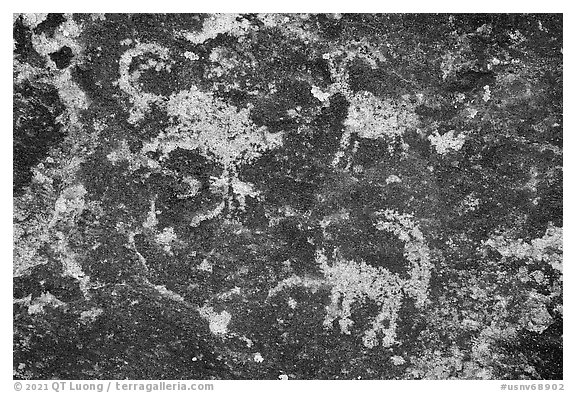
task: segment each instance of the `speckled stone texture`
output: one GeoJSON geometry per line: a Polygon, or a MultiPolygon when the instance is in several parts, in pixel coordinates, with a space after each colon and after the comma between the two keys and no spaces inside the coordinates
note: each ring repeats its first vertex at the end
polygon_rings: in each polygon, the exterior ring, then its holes
{"type": "Polygon", "coordinates": [[[562,15],[274,14],[15,14],[13,19],[14,49],[14,379],[562,379],[562,41],[562,15]]]}

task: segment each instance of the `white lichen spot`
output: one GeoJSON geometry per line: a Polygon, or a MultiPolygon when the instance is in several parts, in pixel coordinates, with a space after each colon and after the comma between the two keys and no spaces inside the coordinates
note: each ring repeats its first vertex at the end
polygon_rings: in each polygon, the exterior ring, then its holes
{"type": "Polygon", "coordinates": [[[546,277],[544,273],[540,270],[533,271],[530,275],[537,284],[541,285],[545,283],[546,277]]]}
{"type": "Polygon", "coordinates": [[[41,163],[31,169],[31,170],[33,174],[33,181],[36,183],[45,185],[47,189],[51,189],[53,182],[54,179],[45,175],[44,172],[44,168],[45,168],[43,163],[41,163]]]}
{"type": "Polygon", "coordinates": [[[536,193],[538,190],[538,186],[541,180],[539,178],[540,174],[537,167],[535,166],[531,166],[529,171],[530,177],[526,183],[525,184],[524,188],[532,192],[532,193],[536,193]]]}
{"type": "Polygon", "coordinates": [[[279,380],[287,380],[289,379],[288,375],[284,374],[280,374],[278,377],[279,380]]]}
{"type": "Polygon", "coordinates": [[[396,102],[389,100],[381,100],[369,92],[363,91],[353,95],[348,111],[348,116],[344,123],[348,132],[356,133],[359,137],[371,139],[384,138],[391,139],[402,136],[409,129],[416,128],[419,122],[417,115],[415,114],[413,106],[406,101],[396,102]]]}
{"type": "Polygon", "coordinates": [[[405,364],[405,361],[403,357],[397,355],[390,357],[390,361],[396,366],[399,366],[405,364]]]}
{"type": "Polygon", "coordinates": [[[72,77],[71,71],[69,68],[60,72],[54,76],[53,81],[54,86],[58,89],[58,93],[60,98],[68,109],[69,123],[75,126],[79,124],[80,111],[88,109],[89,105],[89,101],[85,93],[74,81],[72,77]]]}
{"type": "Polygon", "coordinates": [[[55,226],[58,222],[64,222],[73,220],[83,212],[86,204],[84,198],[87,193],[85,188],[81,183],[76,185],[71,185],[63,190],[55,202],[53,215],[48,227],[51,228],[55,226]]]}
{"type": "Polygon", "coordinates": [[[526,266],[522,266],[518,269],[518,273],[517,276],[520,280],[521,282],[526,283],[531,279],[526,266]]]}
{"type": "Polygon", "coordinates": [[[241,19],[239,14],[226,13],[228,14],[214,14],[204,20],[202,30],[199,32],[188,32],[184,34],[186,39],[195,44],[201,44],[210,39],[214,39],[220,34],[228,34],[233,36],[240,37],[245,34],[250,27],[250,22],[244,18],[240,22],[236,19],[241,19]]]}
{"type": "Polygon", "coordinates": [[[191,218],[190,225],[192,227],[197,227],[204,221],[213,219],[221,214],[224,210],[227,204],[223,201],[214,208],[213,209],[203,210],[198,212],[191,218]]]}
{"type": "Polygon", "coordinates": [[[165,252],[172,254],[171,247],[172,245],[177,239],[176,233],[172,227],[168,227],[163,229],[163,231],[157,234],[155,239],[157,243],[162,245],[165,252]]]}
{"type": "Polygon", "coordinates": [[[297,109],[291,108],[287,110],[286,113],[289,117],[293,119],[299,117],[300,115],[299,110],[297,109]]]}
{"type": "Polygon", "coordinates": [[[69,276],[75,279],[79,282],[79,287],[86,299],[90,299],[90,295],[88,291],[88,287],[90,280],[90,276],[86,275],[83,271],[79,261],[78,254],[72,250],[68,243],[68,237],[63,232],[57,231],[55,234],[56,241],[51,244],[51,247],[53,251],[59,258],[64,268],[64,275],[69,276]]]}
{"type": "Polygon", "coordinates": [[[306,277],[303,278],[297,275],[293,275],[281,281],[273,288],[269,290],[268,297],[269,298],[286,289],[288,289],[296,286],[301,287],[308,289],[313,293],[314,293],[325,284],[324,280],[318,278],[306,277]]]}
{"type": "Polygon", "coordinates": [[[214,311],[213,307],[210,307],[205,305],[198,310],[201,316],[208,321],[210,331],[215,335],[220,336],[225,335],[228,331],[228,325],[231,320],[231,314],[224,310],[222,312],[218,313],[214,311]]]}
{"type": "Polygon", "coordinates": [[[555,321],[549,313],[546,306],[546,297],[535,292],[531,292],[527,301],[526,302],[526,306],[527,312],[524,312],[520,322],[524,325],[527,330],[540,334],[550,326],[555,321]]]}
{"type": "Polygon", "coordinates": [[[347,211],[343,209],[340,211],[323,217],[319,224],[321,228],[325,229],[329,226],[334,223],[340,223],[348,221],[350,219],[350,215],[348,211],[347,211]]]}
{"type": "Polygon", "coordinates": [[[563,315],[563,305],[561,304],[559,304],[555,307],[554,311],[558,312],[559,313],[561,314],[559,315],[563,315]]]}
{"type": "Polygon", "coordinates": [[[65,22],[58,27],[57,32],[60,32],[64,37],[68,37],[75,38],[79,36],[82,30],[81,28],[72,17],[72,15],[68,14],[65,22]]]}
{"type": "Polygon", "coordinates": [[[511,39],[515,45],[521,44],[522,43],[528,39],[517,29],[513,32],[509,32],[508,34],[511,39]]]}
{"type": "Polygon", "coordinates": [[[254,361],[254,362],[258,363],[262,363],[264,360],[264,359],[260,353],[258,352],[256,353],[255,353],[253,357],[254,361]]]}
{"type": "Polygon", "coordinates": [[[101,308],[90,308],[92,309],[81,312],[80,317],[80,322],[85,324],[90,323],[92,323],[105,311],[101,308]]]}
{"type": "Polygon", "coordinates": [[[491,97],[491,93],[489,85],[485,85],[483,88],[483,93],[482,98],[484,102],[487,102],[491,97]]]}
{"type": "Polygon", "coordinates": [[[233,52],[226,48],[222,47],[215,47],[210,54],[209,59],[212,63],[218,64],[216,67],[211,69],[210,72],[214,74],[217,78],[228,73],[235,68],[240,64],[233,52]]]}
{"type": "Polygon", "coordinates": [[[434,134],[429,136],[428,139],[435,149],[437,153],[443,155],[451,151],[456,151],[460,150],[463,146],[466,140],[465,133],[460,133],[456,136],[454,136],[454,129],[441,135],[437,132],[434,134]]]}
{"type": "Polygon", "coordinates": [[[163,285],[154,285],[155,289],[163,296],[177,302],[184,302],[185,300],[182,296],[168,289],[163,285]]]}
{"type": "Polygon", "coordinates": [[[250,339],[247,337],[243,335],[242,335],[238,337],[241,339],[239,340],[241,340],[245,342],[247,347],[250,348],[253,346],[254,342],[250,339]]]}
{"type": "Polygon", "coordinates": [[[562,272],[563,230],[561,227],[549,226],[544,236],[540,238],[533,239],[530,243],[526,242],[522,239],[507,239],[502,235],[496,235],[484,242],[485,245],[494,248],[500,253],[502,257],[514,257],[519,259],[523,259],[527,258],[534,261],[543,261],[548,263],[555,269],[562,272]]]}
{"type": "Polygon", "coordinates": [[[45,313],[44,307],[48,306],[54,308],[65,307],[67,304],[58,299],[53,295],[49,292],[45,292],[38,297],[30,301],[28,308],[28,314],[41,314],[45,313]]]}
{"type": "Polygon", "coordinates": [[[319,100],[319,101],[324,102],[328,101],[331,94],[330,92],[324,92],[319,88],[316,86],[312,86],[311,91],[312,95],[319,100]]]}
{"type": "Polygon", "coordinates": [[[49,56],[50,54],[59,50],[65,46],[69,47],[74,55],[80,54],[81,50],[80,44],[76,40],[83,28],[74,21],[72,14],[64,14],[65,21],[59,25],[52,36],[49,37],[44,33],[32,35],[32,44],[34,48],[40,55],[45,56],[49,68],[55,70],[57,69],[56,65],[49,56]]]}
{"type": "Polygon", "coordinates": [[[461,204],[461,208],[462,212],[468,212],[477,210],[478,206],[480,205],[480,201],[479,198],[475,197],[475,193],[472,193],[468,195],[464,199],[461,204]]]}
{"type": "Polygon", "coordinates": [[[25,81],[32,80],[40,77],[45,71],[39,67],[34,66],[28,63],[23,63],[14,58],[14,73],[15,75],[14,79],[14,83],[18,85],[25,81]]]}
{"type": "Polygon", "coordinates": [[[79,211],[81,212],[84,208],[84,197],[87,192],[82,184],[78,184],[67,188],[61,193],[55,204],[55,211],[56,215],[65,214],[63,213],[74,211],[79,211]]]}
{"type": "Polygon", "coordinates": [[[151,200],[153,201],[150,201],[150,208],[148,212],[146,220],[142,223],[142,227],[149,229],[154,229],[158,223],[157,216],[156,218],[157,211],[155,205],[155,200],[151,200]]]}
{"type": "Polygon", "coordinates": [[[240,287],[236,286],[229,290],[218,294],[217,298],[221,300],[228,300],[230,299],[234,296],[238,296],[241,294],[242,290],[240,287]]]}
{"type": "Polygon", "coordinates": [[[478,113],[478,110],[474,108],[466,108],[467,113],[469,118],[474,119],[478,113]]]}
{"type": "Polygon", "coordinates": [[[483,24],[483,25],[477,28],[476,31],[478,33],[482,35],[488,35],[492,33],[493,28],[491,24],[483,24]]]}
{"type": "Polygon", "coordinates": [[[22,21],[25,26],[31,29],[33,29],[45,20],[47,19],[48,13],[24,13],[22,14],[17,14],[13,15],[16,17],[19,15],[23,16],[22,17],[22,21]]]}
{"type": "Polygon", "coordinates": [[[447,51],[442,57],[442,61],[440,67],[442,74],[442,79],[445,80],[454,75],[459,71],[462,66],[461,62],[462,58],[460,54],[451,51],[447,51]]]}
{"type": "Polygon", "coordinates": [[[387,177],[385,181],[386,181],[386,184],[396,183],[400,183],[402,181],[401,178],[396,175],[391,175],[387,177]]]}
{"type": "Polygon", "coordinates": [[[337,167],[341,160],[344,156],[344,151],[347,145],[347,140],[349,140],[349,135],[351,134],[346,134],[348,138],[342,138],[340,145],[341,146],[340,150],[336,152],[332,162],[332,167],[337,167]]]}
{"type": "Polygon", "coordinates": [[[291,297],[289,297],[287,302],[289,307],[292,309],[294,309],[296,308],[298,304],[296,300],[291,297]]]}
{"type": "Polygon", "coordinates": [[[253,184],[251,183],[241,181],[236,177],[234,177],[231,182],[231,186],[232,190],[238,201],[240,206],[239,205],[240,210],[245,211],[246,205],[246,197],[248,196],[252,198],[257,198],[260,194],[260,192],[256,191],[253,184]]]}
{"type": "Polygon", "coordinates": [[[124,138],[118,147],[110,152],[107,156],[107,158],[114,166],[120,162],[127,161],[132,162],[132,154],[128,143],[124,138]]]}
{"type": "Polygon", "coordinates": [[[199,180],[194,177],[190,176],[185,176],[182,180],[186,185],[187,183],[188,188],[187,192],[183,194],[179,194],[178,193],[177,198],[181,199],[190,198],[195,196],[199,193],[202,186],[202,184],[199,180]]]}
{"type": "Polygon", "coordinates": [[[203,259],[203,260],[197,267],[198,270],[209,272],[211,273],[213,270],[212,264],[206,259],[203,259]]]}
{"type": "Polygon", "coordinates": [[[193,52],[187,51],[185,52],[184,53],[184,57],[192,61],[194,61],[199,60],[199,56],[195,53],[193,52]]]}

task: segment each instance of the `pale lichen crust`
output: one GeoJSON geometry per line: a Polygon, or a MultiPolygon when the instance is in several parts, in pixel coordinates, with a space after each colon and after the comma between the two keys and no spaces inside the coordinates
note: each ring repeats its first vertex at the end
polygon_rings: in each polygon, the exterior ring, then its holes
{"type": "Polygon", "coordinates": [[[14,50],[14,377],[20,379],[460,379],[561,379],[563,294],[562,140],[562,17],[557,15],[273,14],[37,14],[13,15],[14,50]]]}

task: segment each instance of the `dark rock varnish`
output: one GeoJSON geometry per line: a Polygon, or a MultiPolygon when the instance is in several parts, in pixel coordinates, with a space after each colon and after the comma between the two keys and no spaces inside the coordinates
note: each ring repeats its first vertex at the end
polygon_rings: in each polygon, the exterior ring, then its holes
{"type": "Polygon", "coordinates": [[[13,369],[17,379],[562,379],[563,330],[562,257],[563,197],[562,14],[17,14],[13,20],[14,281],[13,369]]]}

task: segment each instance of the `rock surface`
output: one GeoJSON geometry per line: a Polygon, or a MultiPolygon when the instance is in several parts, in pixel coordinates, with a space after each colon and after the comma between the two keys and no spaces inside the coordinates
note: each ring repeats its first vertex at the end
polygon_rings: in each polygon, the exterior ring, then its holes
{"type": "Polygon", "coordinates": [[[14,17],[14,378],[27,379],[562,379],[562,15],[205,14],[23,14],[14,17]]]}

